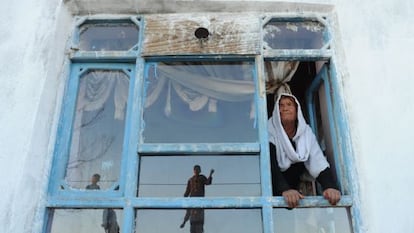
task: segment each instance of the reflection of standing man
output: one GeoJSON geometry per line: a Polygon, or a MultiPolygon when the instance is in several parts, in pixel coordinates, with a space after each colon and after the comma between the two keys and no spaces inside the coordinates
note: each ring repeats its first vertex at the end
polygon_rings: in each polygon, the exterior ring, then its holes
{"type": "Polygon", "coordinates": [[[201,173],[201,168],[199,165],[195,165],[194,168],[194,174],[188,181],[186,190],[184,194],[184,197],[189,197],[187,196],[194,197],[204,197],[205,195],[205,185],[210,185],[212,182],[212,174],[214,173],[214,169],[211,169],[208,179],[207,177],[199,173],[201,173]]]}
{"type": "MultiPolygon", "coordinates": [[[[205,197],[205,186],[212,184],[212,174],[214,173],[214,169],[210,169],[210,173],[208,178],[201,174],[201,168],[199,165],[195,165],[193,171],[194,169],[194,174],[188,181],[185,193],[184,192],[184,197],[205,197]]],[[[190,220],[190,233],[203,233],[204,217],[204,209],[198,208],[192,209],[187,209],[186,214],[180,228],[183,228],[188,220],[190,220]]]]}
{"type": "Polygon", "coordinates": [[[91,184],[87,185],[86,188],[87,189],[100,189],[100,186],[97,184],[100,180],[100,175],[96,173],[95,175],[94,173],[91,179],[91,184]]]}

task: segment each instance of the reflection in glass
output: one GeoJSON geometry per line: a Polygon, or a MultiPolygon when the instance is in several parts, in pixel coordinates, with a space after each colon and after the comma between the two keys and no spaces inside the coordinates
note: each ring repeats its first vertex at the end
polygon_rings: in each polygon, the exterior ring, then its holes
{"type": "MultiPolygon", "coordinates": [[[[203,232],[226,233],[232,232],[243,233],[258,233],[263,232],[262,228],[261,213],[260,209],[204,209],[203,232]]],[[[191,216],[189,221],[182,225],[184,217],[186,216],[187,210],[184,209],[164,210],[141,209],[137,211],[136,218],[136,226],[135,233],[157,233],[161,232],[178,233],[186,232],[190,233],[191,225],[191,216]]],[[[193,221],[193,230],[199,229],[201,228],[200,220],[194,217],[193,221]]]]}
{"type": "Polygon", "coordinates": [[[352,233],[347,208],[298,208],[291,210],[281,208],[273,209],[274,227],[274,233],[302,233],[304,232],[309,233],[352,233]]]}
{"type": "Polygon", "coordinates": [[[93,70],[81,76],[77,100],[76,110],[73,128],[70,152],[70,157],[67,165],[66,176],[66,180],[69,185],[74,188],[85,189],[89,185],[93,185],[93,177],[95,173],[100,176],[96,184],[89,189],[104,189],[109,187],[118,180],[120,169],[120,163],[122,155],[122,148],[126,107],[128,94],[129,77],[121,71],[99,70],[93,70]]]}
{"type": "Polygon", "coordinates": [[[139,187],[138,195],[141,197],[183,197],[186,189],[189,178],[193,176],[193,171],[194,165],[200,165],[201,169],[201,173],[208,177],[211,169],[214,169],[211,185],[205,186],[205,196],[256,196],[260,195],[260,179],[259,156],[255,155],[248,156],[228,155],[208,156],[210,155],[194,156],[189,155],[187,156],[141,156],[139,175],[139,187]]]}
{"type": "Polygon", "coordinates": [[[79,46],[80,50],[89,51],[126,51],[130,49],[138,43],[138,28],[135,24],[131,23],[101,23],[97,24],[85,24],[80,27],[79,46]]]}
{"type": "Polygon", "coordinates": [[[190,62],[186,63],[161,63],[148,65],[146,75],[146,98],[144,114],[144,124],[143,141],[150,143],[191,143],[256,142],[258,137],[257,133],[254,98],[253,64],[249,62],[190,62]]]}
{"type": "Polygon", "coordinates": [[[314,21],[308,21],[304,22],[270,22],[264,26],[264,44],[273,49],[321,49],[324,45],[324,35],[326,29],[324,25],[318,22],[314,21]]]}
{"type": "Polygon", "coordinates": [[[53,210],[52,219],[49,219],[49,226],[48,233],[74,233],[72,232],[81,233],[116,233],[120,232],[120,227],[119,225],[122,221],[122,211],[117,209],[57,209],[53,210]]]}

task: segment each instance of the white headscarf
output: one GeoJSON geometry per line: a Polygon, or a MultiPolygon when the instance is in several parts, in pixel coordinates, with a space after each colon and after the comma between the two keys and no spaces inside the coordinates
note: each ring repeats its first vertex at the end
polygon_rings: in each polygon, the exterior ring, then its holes
{"type": "Polygon", "coordinates": [[[268,125],[269,141],[275,145],[276,149],[276,157],[281,171],[285,171],[293,164],[299,162],[304,162],[305,167],[314,178],[318,177],[321,171],[325,170],[329,165],[320,147],[312,130],[306,122],[303,116],[300,105],[296,97],[290,94],[284,93],[279,95],[273,110],[272,116],[268,121],[268,125]],[[297,119],[298,121],[296,133],[292,139],[296,145],[296,150],[295,150],[284,129],[281,122],[279,110],[279,102],[282,96],[288,96],[293,98],[297,105],[297,119]]]}

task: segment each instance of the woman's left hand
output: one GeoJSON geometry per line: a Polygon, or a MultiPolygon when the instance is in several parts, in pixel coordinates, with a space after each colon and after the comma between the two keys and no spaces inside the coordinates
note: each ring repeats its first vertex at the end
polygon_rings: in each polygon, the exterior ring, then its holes
{"type": "Polygon", "coordinates": [[[339,191],[335,189],[331,188],[329,188],[325,190],[324,189],[323,194],[324,198],[328,200],[331,205],[336,205],[339,201],[341,197],[341,195],[339,191]]]}

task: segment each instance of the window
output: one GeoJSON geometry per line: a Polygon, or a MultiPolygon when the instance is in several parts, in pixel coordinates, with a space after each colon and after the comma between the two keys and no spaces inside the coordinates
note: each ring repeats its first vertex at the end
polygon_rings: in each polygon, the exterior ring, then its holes
{"type": "Polygon", "coordinates": [[[243,16],[231,14],[201,16],[183,15],[146,15],[108,20],[91,16],[78,18],[74,32],[71,59],[71,72],[68,78],[60,119],[48,194],[46,223],[44,229],[46,233],[115,231],[125,232],[181,232],[183,228],[209,232],[304,232],[358,232],[358,206],[353,203],[352,157],[346,120],[332,48],[331,20],[328,16],[281,17],[276,15],[253,15],[243,16]],[[320,196],[320,187],[312,180],[303,179],[302,191],[308,195],[295,210],[287,210],[285,200],[279,196],[273,196],[268,142],[267,121],[274,104],[274,93],[281,88],[288,88],[300,101],[306,120],[312,128],[331,166],[343,196],[338,206],[332,206],[320,196]],[[194,35],[194,30],[205,26],[205,20],[210,22],[208,38],[200,42],[194,35]],[[189,180],[199,168],[206,178],[189,180]],[[187,186],[204,187],[193,193],[187,193],[187,186]],[[209,177],[212,168],[212,183],[209,177]]]}
{"type": "Polygon", "coordinates": [[[146,96],[143,121],[144,122],[142,140],[146,143],[229,143],[258,142],[258,131],[255,124],[254,81],[254,62],[199,62],[149,63],[145,76],[146,84],[146,96]]]}

